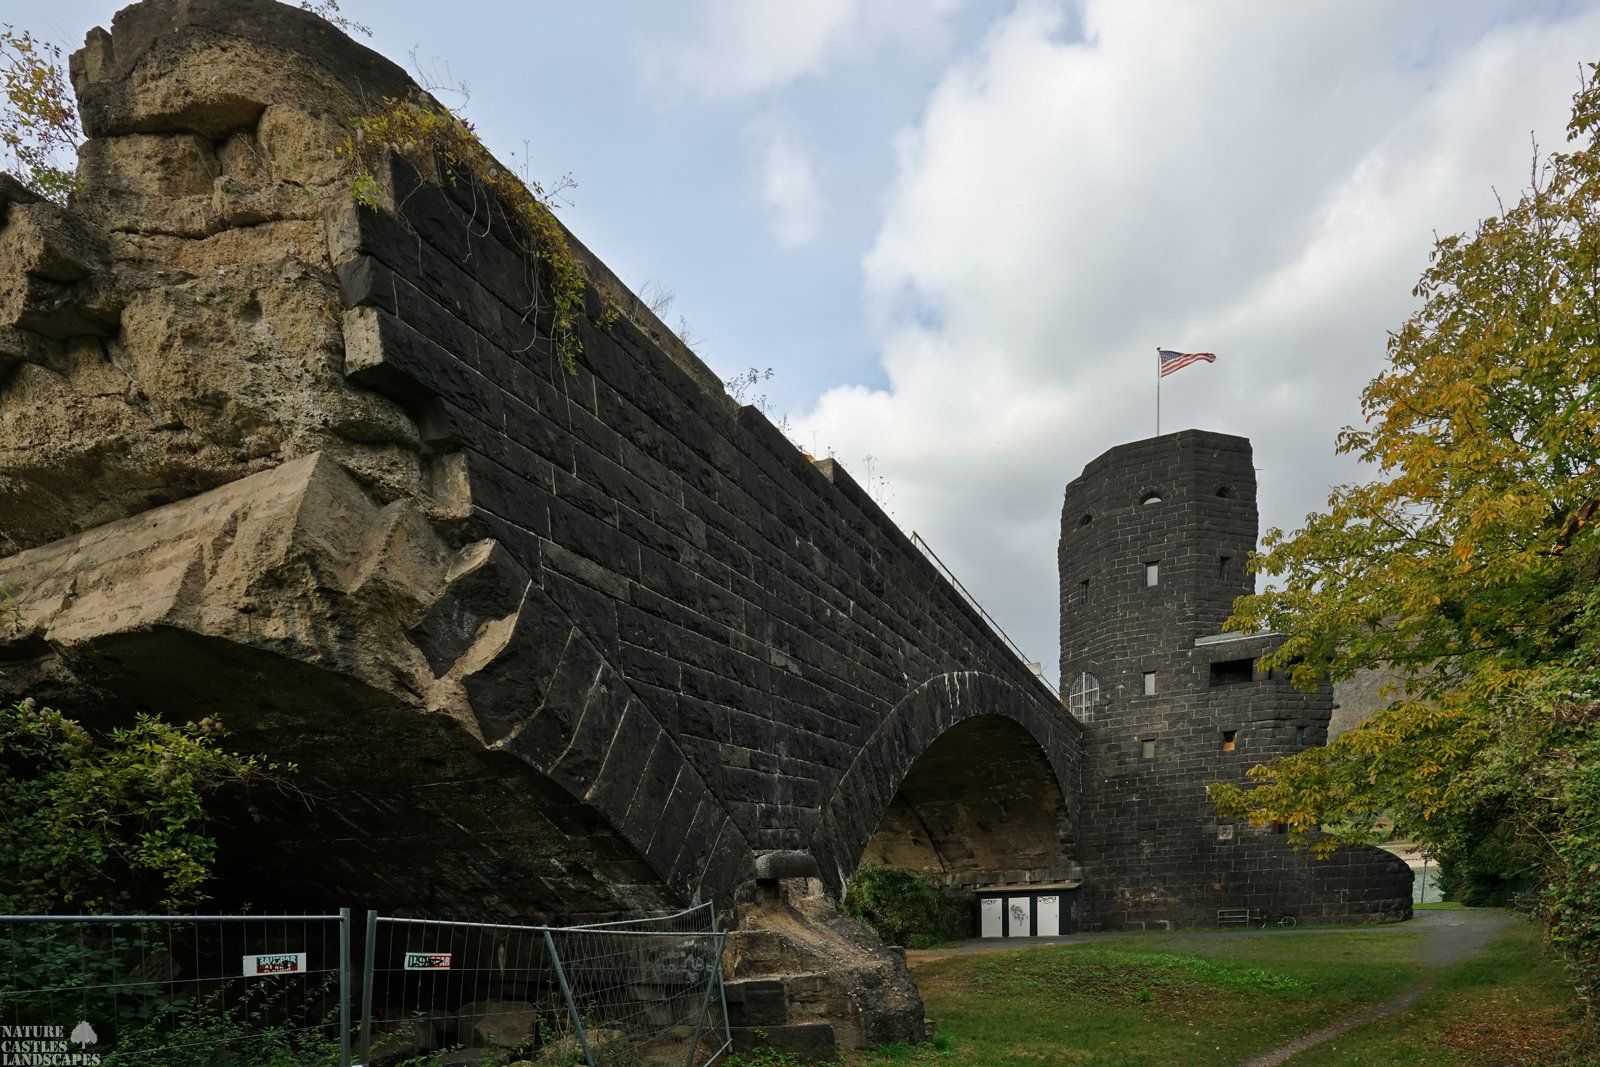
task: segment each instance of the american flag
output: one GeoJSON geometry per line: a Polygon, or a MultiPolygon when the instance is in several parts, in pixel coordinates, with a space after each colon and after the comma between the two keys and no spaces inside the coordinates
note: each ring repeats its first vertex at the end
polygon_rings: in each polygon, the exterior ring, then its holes
{"type": "Polygon", "coordinates": [[[1159,360],[1159,376],[1164,377],[1196,362],[1214,363],[1216,359],[1215,353],[1205,352],[1194,352],[1186,353],[1158,348],[1159,360]]]}

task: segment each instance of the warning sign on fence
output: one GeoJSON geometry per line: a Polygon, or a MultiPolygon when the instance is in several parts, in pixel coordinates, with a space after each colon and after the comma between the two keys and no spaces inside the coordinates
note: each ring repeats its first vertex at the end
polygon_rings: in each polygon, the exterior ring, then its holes
{"type": "Polygon", "coordinates": [[[408,971],[450,970],[451,965],[451,953],[446,953],[405,952],[403,968],[408,971]]]}
{"type": "Polygon", "coordinates": [[[243,975],[247,977],[278,974],[303,973],[307,970],[306,952],[284,953],[249,955],[243,957],[243,975]]]}

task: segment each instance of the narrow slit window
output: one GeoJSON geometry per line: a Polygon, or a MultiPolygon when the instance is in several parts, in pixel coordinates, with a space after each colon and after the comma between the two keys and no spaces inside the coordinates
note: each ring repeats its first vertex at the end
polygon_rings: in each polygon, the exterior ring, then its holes
{"type": "Polygon", "coordinates": [[[1148,759],[1153,759],[1156,754],[1156,739],[1141,739],[1141,758],[1148,759]]]}
{"type": "Polygon", "coordinates": [[[1147,587],[1154,587],[1159,585],[1159,561],[1147,561],[1145,564],[1145,583],[1147,587]]]}
{"type": "Polygon", "coordinates": [[[1304,746],[1306,739],[1306,728],[1303,724],[1294,726],[1294,743],[1296,747],[1300,747],[1304,746]]]}
{"type": "Polygon", "coordinates": [[[1089,591],[1090,583],[1088,579],[1084,579],[1079,582],[1079,591],[1080,597],[1087,599],[1089,591]]]}
{"type": "Polygon", "coordinates": [[[1152,696],[1156,695],[1156,672],[1152,671],[1143,672],[1143,694],[1146,696],[1152,696]]]}
{"type": "Polygon", "coordinates": [[[1221,747],[1222,751],[1227,752],[1235,751],[1237,747],[1237,730],[1224,730],[1221,735],[1221,747]]]}
{"type": "Polygon", "coordinates": [[[1226,578],[1228,575],[1232,557],[1228,555],[1222,555],[1218,557],[1217,572],[1217,578],[1226,578]]]}

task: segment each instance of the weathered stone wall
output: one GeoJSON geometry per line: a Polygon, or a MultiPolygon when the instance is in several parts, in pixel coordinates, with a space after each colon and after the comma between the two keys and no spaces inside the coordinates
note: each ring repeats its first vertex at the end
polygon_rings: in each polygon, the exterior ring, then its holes
{"type": "MultiPolygon", "coordinates": [[[[505,914],[568,917],[698,898],[730,899],[766,849],[811,852],[830,891],[840,892],[911,763],[949,727],[978,714],[1005,717],[1036,744],[1064,803],[1078,786],[1077,724],[838,465],[807,460],[755,409],[736,406],[694,356],[640,308],[617,317],[597,290],[632,304],[604,266],[575,244],[593,282],[571,370],[552,346],[549,286],[501,210],[470,183],[436,183],[395,160],[377,175],[381,208],[356,207],[338,154],[351,116],[410,86],[399,69],[307,13],[265,0],[145,0],[92,34],[72,66],[87,129],[80,194],[67,211],[6,190],[0,262],[0,583],[15,591],[25,619],[5,684],[114,718],[142,706],[180,715],[217,710],[242,745],[298,759],[321,804],[262,802],[241,836],[287,849],[313,877],[264,880],[246,865],[237,881],[330,902],[439,911],[453,897],[505,914]]],[[[262,866],[282,871],[281,855],[258,849],[262,866]]]]}
{"type": "Polygon", "coordinates": [[[1062,674],[1064,686],[1088,671],[1099,679],[1101,698],[1085,713],[1084,800],[1077,823],[1086,879],[1081,904],[1086,925],[1213,924],[1218,909],[1248,907],[1314,921],[1355,921],[1408,916],[1411,880],[1403,865],[1379,849],[1343,849],[1321,863],[1289,850],[1279,835],[1218,819],[1205,790],[1212,781],[1242,782],[1249,766],[1326,741],[1332,701],[1328,687],[1306,693],[1253,667],[1275,638],[1230,636],[1217,641],[1234,599],[1253,588],[1244,565],[1257,533],[1256,484],[1248,440],[1209,432],[1187,431],[1117,447],[1091,462],[1065,492],[1060,546],[1062,674]],[[1145,674],[1154,674],[1154,694],[1146,693],[1145,674]]]}

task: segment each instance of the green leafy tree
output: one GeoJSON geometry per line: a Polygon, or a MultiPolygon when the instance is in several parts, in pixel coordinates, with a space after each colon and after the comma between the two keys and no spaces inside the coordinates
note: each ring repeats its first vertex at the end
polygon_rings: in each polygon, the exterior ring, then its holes
{"type": "Polygon", "coordinates": [[[1253,565],[1273,578],[1268,590],[1237,601],[1230,629],[1280,631],[1287,637],[1267,660],[1304,686],[1385,665],[1402,675],[1391,705],[1333,742],[1251,770],[1256,788],[1212,787],[1222,813],[1256,822],[1287,822],[1293,842],[1324,853],[1339,844],[1373,839],[1385,818],[1451,859],[1499,866],[1498,877],[1541,885],[1553,935],[1567,948],[1591,997],[1600,992],[1600,818],[1600,634],[1600,537],[1600,164],[1600,92],[1592,67],[1574,99],[1567,151],[1535,163],[1532,185],[1517,202],[1470,233],[1440,239],[1415,293],[1422,307],[1388,339],[1388,367],[1362,393],[1366,426],[1342,431],[1337,451],[1363,459],[1376,478],[1333,489],[1326,512],[1310,515],[1298,532],[1268,531],[1253,565]]]}

